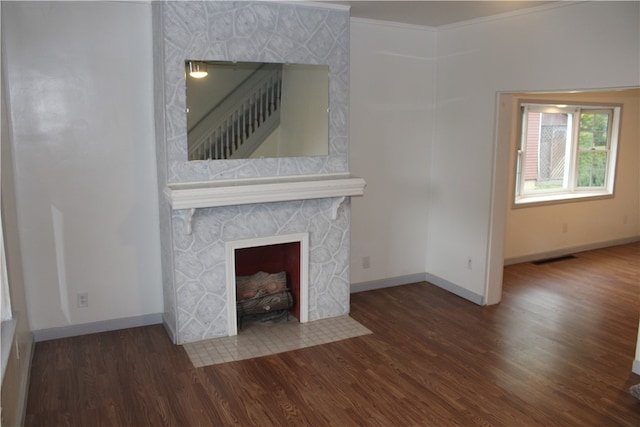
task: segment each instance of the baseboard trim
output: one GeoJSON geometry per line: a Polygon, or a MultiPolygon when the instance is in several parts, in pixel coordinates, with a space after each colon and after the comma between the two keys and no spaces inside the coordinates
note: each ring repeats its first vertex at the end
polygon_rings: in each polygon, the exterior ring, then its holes
{"type": "Polygon", "coordinates": [[[453,283],[432,274],[426,273],[426,281],[432,284],[456,295],[460,297],[478,305],[484,305],[484,297],[459,286],[453,283]]]}
{"type": "Polygon", "coordinates": [[[418,273],[410,275],[400,276],[390,278],[352,284],[351,287],[351,293],[355,293],[403,285],[426,281],[431,284],[454,294],[478,305],[483,305],[483,297],[448,281],[428,273],[418,273]]]}
{"type": "Polygon", "coordinates": [[[385,288],[426,281],[426,273],[418,273],[416,274],[406,275],[383,279],[352,284],[350,292],[355,293],[385,288]]]}
{"type": "Polygon", "coordinates": [[[155,313],[150,314],[88,323],[37,330],[33,331],[34,342],[37,342],[89,334],[151,325],[163,323],[163,313],[155,313]]]}
{"type": "Polygon", "coordinates": [[[539,253],[507,258],[504,261],[504,265],[510,265],[541,260],[551,258],[592,250],[632,243],[640,241],[640,236],[636,236],[634,237],[626,238],[588,244],[539,253]]]}
{"type": "Polygon", "coordinates": [[[635,359],[633,363],[632,370],[632,372],[638,375],[640,375],[640,361],[639,359],[635,359]]]}
{"type": "Polygon", "coordinates": [[[168,321],[167,316],[163,314],[162,323],[173,344],[178,344],[178,338],[176,333],[170,322],[168,321]]]}

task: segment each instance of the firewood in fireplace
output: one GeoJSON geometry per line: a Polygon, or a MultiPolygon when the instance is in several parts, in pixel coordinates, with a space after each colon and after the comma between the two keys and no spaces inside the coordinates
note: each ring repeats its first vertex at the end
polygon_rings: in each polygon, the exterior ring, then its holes
{"type": "Polygon", "coordinates": [[[248,315],[256,315],[269,313],[280,310],[288,310],[293,304],[293,299],[291,293],[287,290],[275,293],[264,296],[247,299],[237,302],[237,308],[238,314],[242,317],[248,315]]]}
{"type": "Polygon", "coordinates": [[[262,296],[275,293],[280,292],[287,288],[286,275],[285,271],[273,274],[271,274],[264,272],[259,272],[249,276],[236,276],[236,293],[238,301],[262,296]]]}
{"type": "Polygon", "coordinates": [[[242,326],[242,320],[244,316],[259,316],[270,315],[276,312],[287,312],[293,305],[293,296],[290,290],[287,286],[286,272],[281,272],[273,274],[263,272],[259,272],[249,276],[236,276],[236,308],[239,325],[242,326]]]}

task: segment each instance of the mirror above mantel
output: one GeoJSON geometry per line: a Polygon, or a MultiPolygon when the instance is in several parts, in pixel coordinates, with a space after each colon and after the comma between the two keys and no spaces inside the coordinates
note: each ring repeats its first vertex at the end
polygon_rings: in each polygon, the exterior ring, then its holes
{"type": "Polygon", "coordinates": [[[187,60],[185,64],[188,144],[188,157],[189,161],[262,158],[273,157],[304,157],[328,155],[329,127],[328,113],[329,97],[329,66],[323,65],[187,60]],[[206,76],[196,78],[189,74],[194,69],[206,72],[206,76]]]}

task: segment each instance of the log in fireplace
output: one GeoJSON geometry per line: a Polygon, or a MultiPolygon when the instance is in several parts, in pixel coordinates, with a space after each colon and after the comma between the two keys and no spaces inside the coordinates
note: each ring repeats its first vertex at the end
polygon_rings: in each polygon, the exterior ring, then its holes
{"type": "Polygon", "coordinates": [[[249,276],[236,276],[236,305],[238,324],[239,330],[242,326],[243,319],[247,316],[259,320],[287,315],[294,303],[294,298],[290,288],[287,284],[287,273],[284,271],[273,274],[261,271],[249,276]]]}

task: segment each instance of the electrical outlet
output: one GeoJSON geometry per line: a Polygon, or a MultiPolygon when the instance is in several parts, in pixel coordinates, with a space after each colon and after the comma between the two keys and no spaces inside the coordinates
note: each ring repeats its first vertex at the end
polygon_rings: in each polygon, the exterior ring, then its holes
{"type": "Polygon", "coordinates": [[[88,293],[78,293],[77,296],[77,304],[78,308],[87,308],[89,304],[88,299],[88,293]]]}
{"type": "Polygon", "coordinates": [[[370,256],[364,256],[362,259],[362,267],[363,269],[367,269],[370,268],[370,256]]]}

